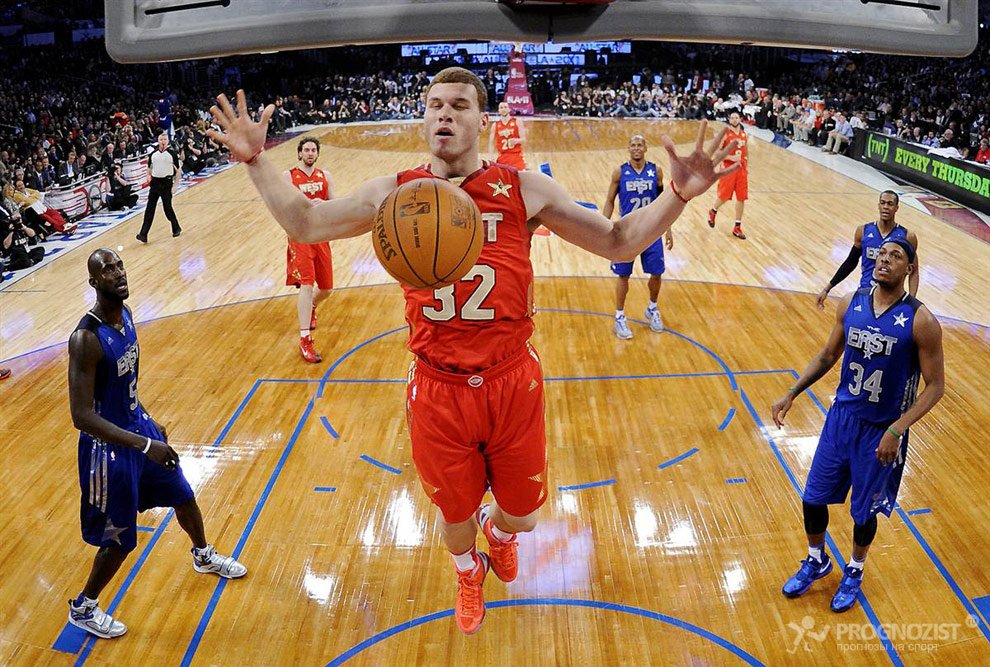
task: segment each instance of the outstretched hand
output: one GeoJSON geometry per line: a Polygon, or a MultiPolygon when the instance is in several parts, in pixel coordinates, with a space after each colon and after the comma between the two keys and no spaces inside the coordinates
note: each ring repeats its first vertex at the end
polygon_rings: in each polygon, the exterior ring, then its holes
{"type": "Polygon", "coordinates": [[[207,132],[209,137],[225,146],[236,159],[243,162],[253,159],[264,147],[267,135],[268,124],[274,112],[274,105],[269,105],[264,109],[258,122],[252,120],[248,111],[244,90],[239,89],[236,94],[237,107],[236,112],[224,94],[217,95],[218,104],[211,107],[210,112],[222,130],[221,132],[211,129],[207,132]]]}
{"type": "Polygon", "coordinates": [[[721,177],[741,167],[738,156],[729,157],[737,148],[738,142],[734,139],[720,149],[727,128],[721,130],[706,149],[704,143],[707,121],[703,120],[700,124],[695,146],[693,152],[685,156],[678,155],[673,142],[668,135],[663,137],[663,143],[670,159],[670,174],[682,197],[686,199],[690,199],[704,193],[721,177]],[[721,167],[721,163],[727,159],[736,162],[728,167],[721,167]]]}

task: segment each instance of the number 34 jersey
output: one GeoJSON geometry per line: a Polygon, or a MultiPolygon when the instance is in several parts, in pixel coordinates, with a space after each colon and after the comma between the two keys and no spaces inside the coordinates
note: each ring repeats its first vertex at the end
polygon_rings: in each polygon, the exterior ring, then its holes
{"type": "MultiPolygon", "coordinates": [[[[511,167],[484,162],[482,168],[466,177],[460,186],[476,203],[482,215],[484,240],[478,261],[462,279],[453,285],[433,290],[403,287],[406,304],[406,319],[410,329],[408,348],[428,365],[450,372],[470,373],[483,370],[508,358],[528,341],[533,332],[533,272],[530,256],[532,234],[529,228],[517,170],[511,167]]],[[[435,178],[427,165],[397,174],[397,185],[421,178],[435,178]]]]}
{"type": "Polygon", "coordinates": [[[863,420],[876,423],[887,423],[895,421],[912,405],[916,397],[920,373],[917,348],[913,336],[914,319],[922,303],[907,293],[879,316],[873,312],[873,288],[862,288],[854,294],[842,320],[846,342],[840,379],[835,401],[851,409],[863,420]]]}

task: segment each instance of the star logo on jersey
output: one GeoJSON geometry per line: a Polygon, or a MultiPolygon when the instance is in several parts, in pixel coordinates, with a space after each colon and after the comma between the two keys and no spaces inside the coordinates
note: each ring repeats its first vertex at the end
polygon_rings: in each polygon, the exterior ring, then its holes
{"type": "Polygon", "coordinates": [[[894,322],[895,326],[905,327],[908,318],[904,315],[900,313],[894,315],[894,322]]]}
{"type": "Polygon", "coordinates": [[[649,177],[655,177],[656,174],[654,170],[652,169],[648,169],[646,175],[649,177]]]}
{"type": "Polygon", "coordinates": [[[126,528],[114,526],[111,519],[107,517],[106,524],[102,539],[104,541],[111,541],[115,542],[119,545],[121,545],[120,534],[126,531],[126,528]]]}
{"type": "Polygon", "coordinates": [[[513,187],[512,184],[504,184],[500,178],[497,183],[486,183],[493,188],[493,197],[500,195],[504,195],[507,199],[510,198],[509,190],[513,187]]]}

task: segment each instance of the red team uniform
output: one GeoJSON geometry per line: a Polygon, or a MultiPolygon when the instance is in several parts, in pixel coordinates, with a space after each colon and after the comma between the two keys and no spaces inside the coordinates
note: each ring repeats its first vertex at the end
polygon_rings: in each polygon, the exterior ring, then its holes
{"type": "MultiPolygon", "coordinates": [[[[728,126],[721,148],[725,147],[730,141],[735,140],[739,142],[737,149],[730,155],[739,156],[741,165],[739,169],[719,179],[717,190],[717,196],[719,200],[728,201],[735,195],[737,201],[746,201],[748,197],[748,157],[747,134],[744,128],[740,125],[738,131],[728,126]]],[[[724,168],[731,166],[734,162],[728,160],[722,163],[724,168]]]]}
{"type": "MultiPolygon", "coordinates": [[[[331,289],[333,285],[332,260],[329,242],[310,244],[297,243],[289,238],[287,252],[287,270],[286,285],[295,286],[316,284],[321,289],[331,289]]],[[[303,192],[310,199],[328,200],[330,196],[329,183],[324,172],[318,168],[314,168],[312,175],[307,175],[301,168],[295,167],[289,171],[293,185],[303,192]]]]}
{"type": "Polygon", "coordinates": [[[521,136],[516,118],[511,118],[504,124],[499,117],[494,122],[493,130],[495,137],[496,150],[498,154],[497,163],[507,165],[523,171],[526,167],[522,152],[522,146],[520,142],[510,147],[511,139],[520,140],[521,136]]]}
{"type": "MultiPolygon", "coordinates": [[[[529,341],[533,331],[533,271],[530,259],[531,237],[517,169],[485,162],[482,168],[465,178],[460,186],[477,203],[484,221],[484,243],[479,259],[465,277],[454,285],[434,290],[403,287],[410,334],[408,346],[415,356],[407,388],[407,412],[414,460],[424,489],[449,523],[468,521],[478,508],[489,485],[500,507],[511,516],[524,516],[538,509],[547,498],[543,376],[539,358],[529,341]]],[[[420,178],[434,178],[427,166],[397,174],[397,185],[420,178]]]]}

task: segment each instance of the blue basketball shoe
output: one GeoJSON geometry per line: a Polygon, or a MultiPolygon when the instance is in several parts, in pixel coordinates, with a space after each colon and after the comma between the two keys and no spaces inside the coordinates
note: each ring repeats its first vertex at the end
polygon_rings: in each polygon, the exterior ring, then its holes
{"type": "Polygon", "coordinates": [[[797,598],[806,592],[814,582],[828,575],[833,570],[833,562],[823,548],[822,553],[822,562],[817,561],[810,556],[801,562],[801,566],[797,573],[788,579],[781,590],[787,598],[797,598]]]}
{"type": "Polygon", "coordinates": [[[831,601],[831,611],[838,613],[845,612],[853,607],[856,602],[861,588],[863,575],[863,570],[858,568],[853,568],[848,565],[845,569],[839,586],[831,601]]]}

